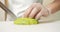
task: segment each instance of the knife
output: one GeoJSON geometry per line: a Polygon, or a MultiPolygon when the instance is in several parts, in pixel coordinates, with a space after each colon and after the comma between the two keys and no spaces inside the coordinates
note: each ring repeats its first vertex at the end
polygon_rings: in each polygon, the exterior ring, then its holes
{"type": "Polygon", "coordinates": [[[15,19],[18,17],[9,9],[0,1],[0,6],[4,11],[10,15],[15,19]]]}

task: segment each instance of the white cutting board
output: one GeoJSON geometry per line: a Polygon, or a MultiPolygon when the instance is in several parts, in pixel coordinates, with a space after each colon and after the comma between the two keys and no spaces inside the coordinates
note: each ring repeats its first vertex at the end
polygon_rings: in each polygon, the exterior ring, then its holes
{"type": "Polygon", "coordinates": [[[0,22],[0,32],[60,32],[60,21],[53,22],[49,23],[41,23],[37,25],[16,25],[12,22],[14,21],[10,21],[6,22],[0,22]]]}

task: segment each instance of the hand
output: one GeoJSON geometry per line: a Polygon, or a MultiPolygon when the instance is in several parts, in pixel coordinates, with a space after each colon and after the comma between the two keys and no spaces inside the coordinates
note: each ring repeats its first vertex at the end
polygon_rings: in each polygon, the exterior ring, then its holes
{"type": "Polygon", "coordinates": [[[34,18],[38,20],[38,18],[39,20],[41,16],[48,16],[49,14],[49,10],[41,5],[40,3],[35,3],[31,5],[25,12],[23,16],[25,17],[34,18]]]}

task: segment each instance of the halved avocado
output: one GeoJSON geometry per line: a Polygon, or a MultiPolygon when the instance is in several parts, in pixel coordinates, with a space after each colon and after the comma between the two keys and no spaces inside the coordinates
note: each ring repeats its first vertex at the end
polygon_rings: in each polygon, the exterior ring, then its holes
{"type": "Polygon", "coordinates": [[[38,24],[38,21],[36,19],[26,18],[17,18],[14,22],[14,24],[23,25],[27,25],[38,24]]]}

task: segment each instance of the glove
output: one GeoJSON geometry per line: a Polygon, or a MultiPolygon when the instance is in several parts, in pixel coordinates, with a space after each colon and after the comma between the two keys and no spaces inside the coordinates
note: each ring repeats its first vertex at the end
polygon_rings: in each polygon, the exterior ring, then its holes
{"type": "Polygon", "coordinates": [[[23,16],[25,17],[34,18],[38,20],[38,18],[39,20],[41,16],[42,17],[43,15],[43,17],[47,16],[51,14],[51,9],[49,9],[41,4],[39,3],[35,3],[31,5],[25,12],[23,16]]]}
{"type": "Polygon", "coordinates": [[[42,7],[41,11],[37,14],[36,19],[40,19],[40,17],[46,17],[50,15],[51,15],[51,9],[43,6],[42,4],[41,8],[42,7]]]}

